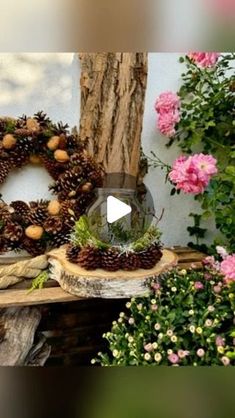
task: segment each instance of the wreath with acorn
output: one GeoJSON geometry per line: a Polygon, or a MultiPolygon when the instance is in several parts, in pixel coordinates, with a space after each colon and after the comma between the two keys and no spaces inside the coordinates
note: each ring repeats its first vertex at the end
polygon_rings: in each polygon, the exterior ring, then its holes
{"type": "Polygon", "coordinates": [[[11,171],[19,169],[28,164],[39,164],[45,167],[53,180],[49,188],[55,196],[55,200],[40,200],[27,203],[23,201],[14,201],[9,204],[5,203],[1,195],[0,206],[0,254],[15,250],[25,250],[33,256],[39,255],[50,249],[59,247],[69,241],[70,235],[76,221],[84,212],[94,198],[94,188],[102,186],[103,173],[102,169],[86,152],[86,144],[81,142],[75,129],[70,132],[68,125],[60,122],[55,125],[44,112],[40,111],[32,117],[23,116],[17,119],[7,118],[0,118],[0,184],[4,183],[11,171]]]}

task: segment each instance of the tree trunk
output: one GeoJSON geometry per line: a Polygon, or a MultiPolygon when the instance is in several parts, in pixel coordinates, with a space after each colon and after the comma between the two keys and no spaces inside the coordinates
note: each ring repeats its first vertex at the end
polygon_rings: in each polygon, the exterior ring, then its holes
{"type": "Polygon", "coordinates": [[[102,163],[106,173],[125,173],[136,177],[139,171],[139,166],[141,142],[141,136],[147,79],[147,53],[84,53],[80,55],[82,71],[81,76],[81,104],[80,127],[80,137],[82,141],[87,141],[88,150],[91,155],[95,156],[97,162],[102,163]]]}

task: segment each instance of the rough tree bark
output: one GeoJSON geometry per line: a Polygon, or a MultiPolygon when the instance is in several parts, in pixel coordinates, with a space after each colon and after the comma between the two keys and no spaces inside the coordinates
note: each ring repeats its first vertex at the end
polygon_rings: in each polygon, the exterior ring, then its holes
{"type": "Polygon", "coordinates": [[[139,166],[141,142],[141,136],[147,80],[147,53],[84,53],[79,55],[81,62],[81,104],[80,127],[80,137],[82,141],[87,141],[88,145],[88,151],[95,157],[98,162],[103,164],[104,169],[106,173],[126,173],[136,177],[139,171],[139,166]]]}

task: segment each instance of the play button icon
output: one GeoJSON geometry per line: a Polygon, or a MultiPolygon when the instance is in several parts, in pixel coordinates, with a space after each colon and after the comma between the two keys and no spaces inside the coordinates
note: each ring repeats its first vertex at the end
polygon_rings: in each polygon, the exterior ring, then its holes
{"type": "Polygon", "coordinates": [[[108,196],[107,201],[107,222],[111,224],[111,223],[115,222],[121,218],[131,213],[132,209],[131,206],[130,206],[119,199],[118,199],[113,196],[108,196]]]}

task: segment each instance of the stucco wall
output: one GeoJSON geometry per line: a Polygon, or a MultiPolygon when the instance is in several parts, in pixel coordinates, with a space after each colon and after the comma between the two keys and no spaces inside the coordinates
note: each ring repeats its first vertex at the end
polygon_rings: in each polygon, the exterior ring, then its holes
{"type": "MultiPolygon", "coordinates": [[[[0,115],[18,116],[24,113],[30,115],[39,110],[43,109],[55,121],[67,122],[71,126],[77,125],[79,118],[79,64],[76,56],[72,54],[51,54],[0,54],[0,115]]],[[[158,94],[166,90],[176,91],[180,84],[180,77],[183,67],[178,61],[180,54],[169,54],[155,53],[149,55],[149,70],[142,140],[145,153],[149,155],[152,149],[164,161],[170,164],[179,153],[176,145],[169,149],[165,147],[166,139],[159,134],[156,129],[156,115],[154,109],[154,103],[158,94]]],[[[151,170],[146,179],[146,183],[154,197],[156,211],[159,215],[164,207],[165,211],[160,226],[163,232],[163,240],[166,245],[181,244],[187,244],[188,236],[186,228],[189,221],[188,214],[192,211],[197,210],[198,206],[190,196],[184,196],[170,197],[171,186],[165,183],[164,173],[160,169],[151,170]]],[[[0,190],[6,201],[18,199],[29,200],[50,197],[47,189],[51,179],[43,169],[38,167],[26,167],[15,175],[11,175],[0,190]]]]}

